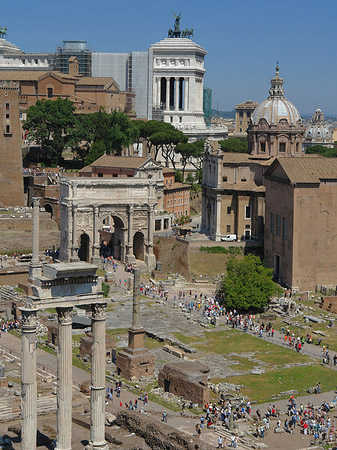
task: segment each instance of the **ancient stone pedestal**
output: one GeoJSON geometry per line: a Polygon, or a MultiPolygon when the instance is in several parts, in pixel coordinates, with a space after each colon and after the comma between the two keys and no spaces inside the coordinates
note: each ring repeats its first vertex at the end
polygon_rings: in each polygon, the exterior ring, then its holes
{"type": "Polygon", "coordinates": [[[105,440],[105,352],[106,348],[105,343],[105,334],[106,328],[105,324],[106,316],[106,305],[102,304],[94,304],[92,307],[92,342],[91,375],[90,398],[90,416],[91,420],[90,429],[90,442],[85,450],[109,450],[105,440]]]}
{"type": "Polygon", "coordinates": [[[128,379],[134,378],[149,377],[153,375],[155,363],[155,357],[145,348],[143,343],[144,339],[144,328],[131,328],[128,330],[129,336],[129,346],[123,350],[117,353],[117,364],[118,374],[128,379]]]}
{"type": "Polygon", "coordinates": [[[144,329],[139,324],[140,306],[139,297],[140,277],[140,273],[139,269],[135,269],[134,274],[133,308],[132,326],[128,331],[129,334],[128,347],[117,354],[117,359],[116,363],[119,374],[129,379],[133,378],[149,377],[153,375],[154,371],[154,365],[155,359],[144,346],[144,329]]]}
{"type": "Polygon", "coordinates": [[[72,424],[72,307],[66,307],[64,308],[57,308],[59,331],[58,335],[57,374],[57,402],[58,406],[57,415],[57,439],[56,450],[71,450],[72,424]]]}
{"type": "Polygon", "coordinates": [[[36,333],[37,309],[21,307],[20,310],[22,314],[22,356],[21,379],[21,408],[22,414],[21,437],[21,446],[22,450],[36,450],[37,420],[37,392],[36,369],[36,333]]]}

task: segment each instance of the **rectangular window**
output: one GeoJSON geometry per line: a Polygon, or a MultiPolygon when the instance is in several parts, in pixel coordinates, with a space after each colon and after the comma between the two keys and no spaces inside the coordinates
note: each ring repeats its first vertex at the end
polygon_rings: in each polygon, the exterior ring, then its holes
{"type": "Polygon", "coordinates": [[[247,205],[245,208],[245,219],[250,219],[251,217],[251,209],[250,205],[247,205]]]}
{"type": "Polygon", "coordinates": [[[6,125],[6,134],[10,134],[11,133],[10,129],[10,125],[6,125]]]}
{"type": "Polygon", "coordinates": [[[239,113],[239,117],[242,118],[243,117],[243,113],[241,110],[239,113]]]}
{"type": "Polygon", "coordinates": [[[10,104],[8,103],[6,103],[6,110],[8,111],[10,108],[10,104]]]}
{"type": "Polygon", "coordinates": [[[47,96],[48,98],[52,98],[53,96],[53,88],[47,88],[47,96]]]}
{"type": "Polygon", "coordinates": [[[98,173],[98,177],[103,177],[103,173],[98,173]]]}
{"type": "Polygon", "coordinates": [[[283,154],[286,150],[286,143],[284,142],[280,142],[279,145],[279,152],[283,152],[283,154]]]}
{"type": "Polygon", "coordinates": [[[287,220],[284,216],[283,219],[283,230],[282,237],[283,239],[287,239],[287,220]]]}
{"type": "Polygon", "coordinates": [[[276,215],[276,234],[277,236],[281,236],[281,217],[278,215],[276,215]]]}
{"type": "Polygon", "coordinates": [[[263,153],[265,153],[266,149],[266,143],[264,142],[260,142],[260,151],[263,153]]]}
{"type": "Polygon", "coordinates": [[[299,150],[299,144],[297,141],[296,146],[296,152],[300,151],[299,150]]]}
{"type": "Polygon", "coordinates": [[[274,213],[270,213],[270,230],[273,235],[274,233],[275,221],[274,217],[274,213]]]}
{"type": "Polygon", "coordinates": [[[6,114],[6,119],[9,119],[10,117],[10,115],[8,114],[6,114]]]}
{"type": "Polygon", "coordinates": [[[231,206],[228,206],[227,209],[227,214],[229,214],[230,216],[231,212],[231,206]]]}
{"type": "Polygon", "coordinates": [[[223,177],[223,182],[227,182],[227,177],[223,177]]]}
{"type": "Polygon", "coordinates": [[[227,225],[227,233],[230,233],[231,231],[231,225],[227,225]]]}

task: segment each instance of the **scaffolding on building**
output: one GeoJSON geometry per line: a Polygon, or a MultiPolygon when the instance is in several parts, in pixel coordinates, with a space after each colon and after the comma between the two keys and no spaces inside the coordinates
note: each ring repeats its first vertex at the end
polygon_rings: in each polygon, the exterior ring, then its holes
{"type": "Polygon", "coordinates": [[[203,105],[204,119],[207,127],[211,127],[211,120],[212,100],[212,89],[208,88],[204,88],[203,91],[203,105]]]}
{"type": "Polygon", "coordinates": [[[87,41],[63,41],[63,47],[59,46],[56,51],[54,58],[53,69],[62,73],[69,74],[69,58],[74,57],[78,58],[79,68],[79,74],[88,77],[90,77],[92,73],[92,52],[86,47],[87,41]]]}

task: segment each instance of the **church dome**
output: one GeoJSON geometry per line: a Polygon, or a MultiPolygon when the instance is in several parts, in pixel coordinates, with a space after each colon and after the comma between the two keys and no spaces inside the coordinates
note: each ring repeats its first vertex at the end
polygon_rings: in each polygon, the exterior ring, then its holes
{"type": "Polygon", "coordinates": [[[305,140],[318,143],[328,142],[332,142],[332,134],[330,129],[328,125],[324,123],[324,115],[321,109],[318,107],[315,111],[313,115],[312,123],[307,128],[304,135],[305,140]]]}
{"type": "Polygon", "coordinates": [[[279,68],[277,65],[276,69],[276,73],[275,77],[271,79],[271,86],[268,99],[259,104],[252,115],[252,123],[257,125],[260,119],[265,119],[269,125],[276,124],[282,119],[286,119],[289,124],[296,124],[298,120],[301,120],[300,114],[295,106],[288,100],[284,96],[283,79],[279,77],[279,68]]]}

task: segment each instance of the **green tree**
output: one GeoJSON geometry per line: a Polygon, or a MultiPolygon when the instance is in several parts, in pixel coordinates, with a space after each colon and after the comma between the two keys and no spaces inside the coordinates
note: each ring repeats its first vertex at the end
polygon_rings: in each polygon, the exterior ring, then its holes
{"type": "Polygon", "coordinates": [[[28,139],[40,146],[40,150],[39,159],[43,159],[46,164],[58,164],[62,162],[62,152],[67,147],[75,128],[76,122],[74,113],[75,109],[72,102],[68,99],[59,98],[55,101],[49,100],[38,100],[36,104],[30,107],[27,111],[27,117],[23,124],[23,128],[28,131],[28,139]]]}
{"type": "Polygon", "coordinates": [[[101,141],[99,142],[94,142],[91,147],[88,154],[85,159],[85,164],[88,165],[95,161],[105,153],[106,153],[106,149],[105,144],[101,141]]]}
{"type": "Polygon", "coordinates": [[[228,138],[227,140],[223,140],[219,142],[221,147],[221,150],[225,152],[248,153],[248,142],[246,138],[228,138]]]}
{"type": "Polygon", "coordinates": [[[182,183],[183,181],[183,176],[181,171],[180,170],[176,170],[175,173],[175,182],[179,182],[182,183]]]}
{"type": "Polygon", "coordinates": [[[180,154],[183,168],[183,178],[185,171],[186,165],[189,163],[193,165],[197,171],[201,170],[203,150],[204,148],[204,140],[198,140],[194,142],[182,142],[178,144],[175,148],[175,153],[180,154]]]}
{"type": "Polygon", "coordinates": [[[227,272],[219,288],[217,293],[220,300],[226,307],[234,308],[242,312],[250,310],[253,311],[260,311],[268,304],[271,296],[281,293],[281,288],[272,281],[273,270],[266,267],[261,261],[259,257],[252,255],[247,255],[242,259],[231,257],[227,263],[227,272]]]}
{"type": "Polygon", "coordinates": [[[114,110],[109,114],[102,110],[98,112],[91,114],[89,118],[92,124],[92,138],[93,142],[103,142],[105,146],[107,154],[121,155],[123,148],[127,147],[134,142],[136,142],[138,135],[138,130],[134,124],[125,113],[114,110]]]}
{"type": "Polygon", "coordinates": [[[314,145],[306,148],[306,153],[309,154],[318,154],[325,157],[336,157],[337,155],[337,149],[335,148],[329,148],[325,146],[321,145],[314,145]]]}

